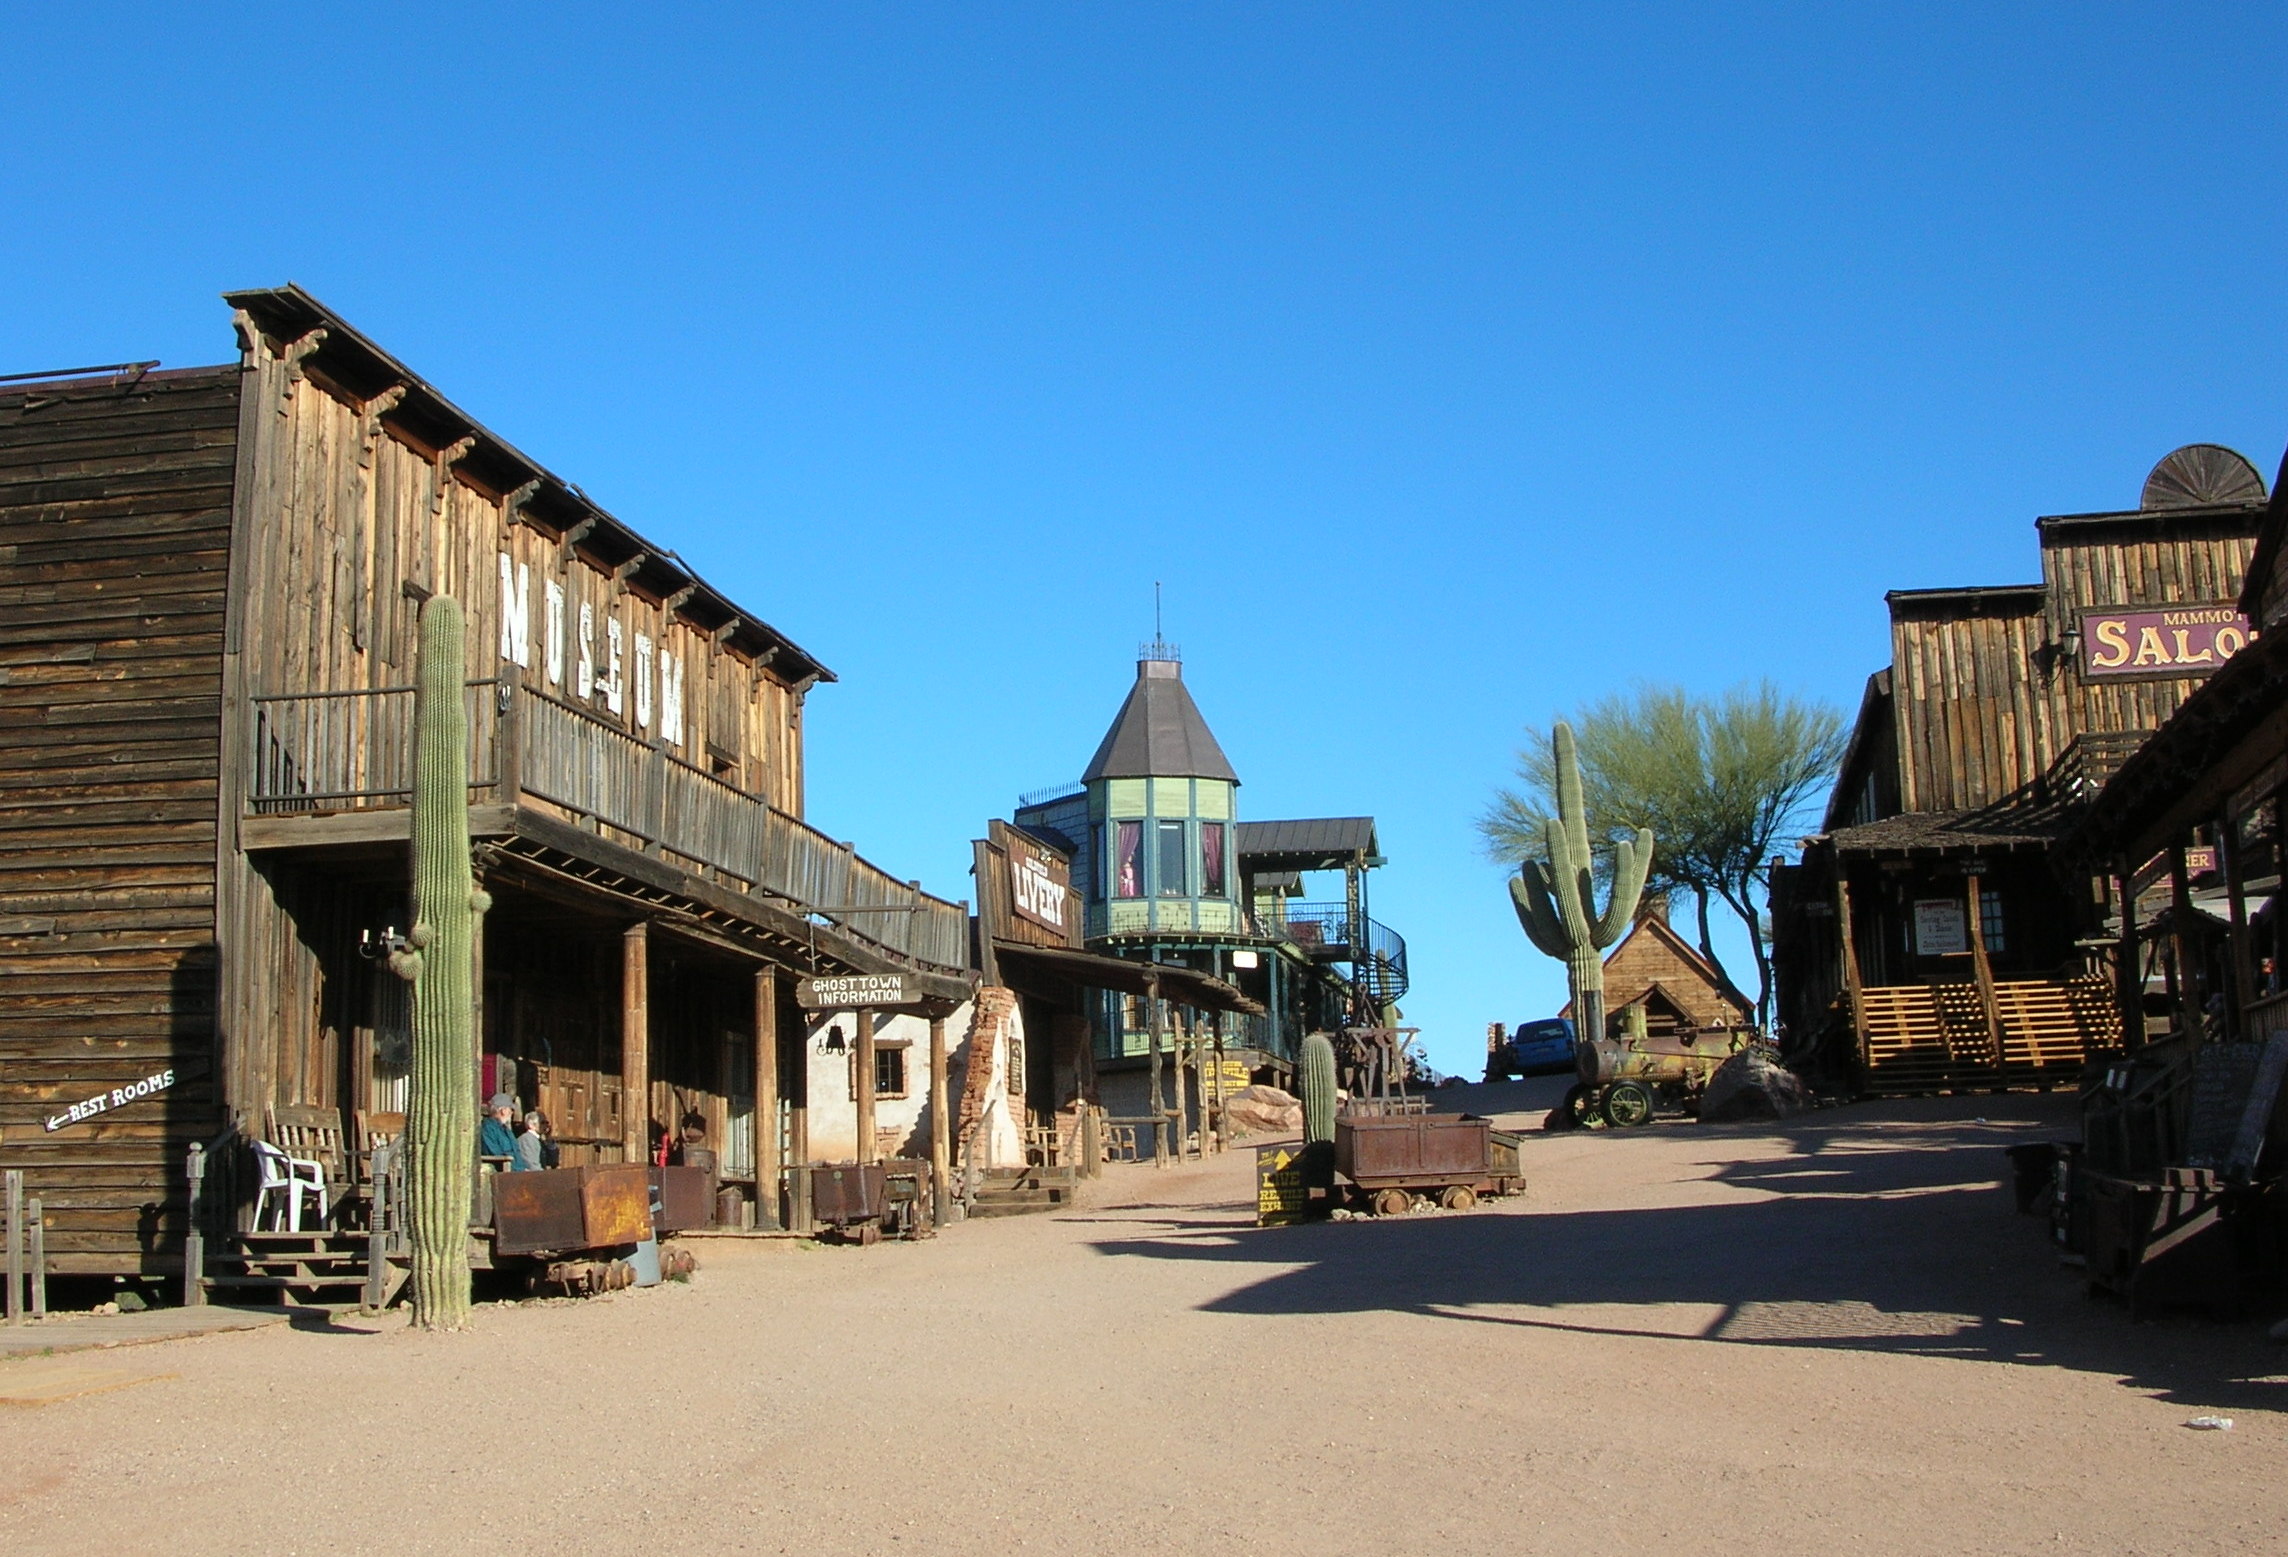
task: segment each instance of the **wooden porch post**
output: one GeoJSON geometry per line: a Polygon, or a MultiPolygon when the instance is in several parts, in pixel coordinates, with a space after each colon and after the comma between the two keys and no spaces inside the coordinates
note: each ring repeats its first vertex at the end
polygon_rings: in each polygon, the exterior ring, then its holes
{"type": "Polygon", "coordinates": [[[811,1154],[808,1133],[809,1068],[811,1051],[806,1021],[797,1031],[795,1048],[795,1070],[784,1080],[789,1106],[787,1150],[790,1158],[789,1192],[787,1196],[787,1224],[790,1231],[806,1234],[812,1230],[809,1169],[811,1154]]]}
{"type": "Polygon", "coordinates": [[[1838,854],[1836,861],[1835,897],[1848,1011],[1852,1025],[1856,1052],[1863,1071],[1869,1066],[1869,1058],[1861,972],[1856,951],[1846,864],[1838,854]]]}
{"type": "Polygon", "coordinates": [[[932,1015],[929,1025],[929,1127],[933,1225],[943,1227],[949,1221],[951,1200],[949,1135],[948,1064],[944,1016],[932,1015]]]}
{"type": "Polygon", "coordinates": [[[752,1133],[756,1176],[756,1208],[758,1225],[775,1228],[780,1222],[779,1199],[781,1168],[779,1128],[779,1039],[777,1015],[777,969],[765,966],[755,972],[753,989],[754,1109],[752,1133]]]}
{"type": "Polygon", "coordinates": [[[1158,974],[1147,974],[1147,1016],[1149,1027],[1149,1064],[1150,1110],[1154,1127],[1155,1166],[1167,1167],[1167,1139],[1166,1096],[1163,1081],[1162,1041],[1158,974]]]}
{"type": "Polygon", "coordinates": [[[2171,845],[2169,852],[2171,887],[2171,944],[2174,988],[2172,992],[2180,1018],[2189,1010],[2191,1017],[2190,1030],[2197,1041],[2205,1036],[2205,991],[2187,954],[2189,943],[2185,928],[2191,912],[2189,884],[2183,844],[2171,845]]]}
{"type": "Polygon", "coordinates": [[[862,1008],[852,1011],[854,1024],[853,1061],[855,1068],[857,1162],[865,1165],[876,1160],[875,1133],[876,1106],[875,1037],[872,1011],[862,1008]]]}
{"type": "Polygon", "coordinates": [[[1970,949],[1972,954],[1974,975],[1990,1046],[1991,1062],[1999,1071],[2006,1061],[2004,1024],[2001,1015],[1989,958],[1985,947],[1982,906],[1982,878],[1976,873],[1966,875],[1966,890],[1970,949]]]}
{"type": "Polygon", "coordinates": [[[2144,985],[2133,866],[2123,861],[2117,865],[2115,879],[2121,918],[2116,957],[2116,996],[2120,1011],[2124,1045],[2132,1053],[2142,1047],[2145,1037],[2143,1001],[2144,985]]]}
{"type": "Polygon", "coordinates": [[[622,1046],[621,1070],[623,1127],[623,1160],[632,1163],[650,1162],[648,1128],[650,1120],[648,1036],[648,922],[638,921],[623,933],[622,1046]]]}
{"type": "Polygon", "coordinates": [[[2229,817],[2220,815],[2214,829],[2227,883],[2229,906],[2229,942],[2234,986],[2232,1008],[2228,1017],[2227,1034],[2237,1037],[2246,1033],[2243,1014],[2255,998],[2254,981],[2237,824],[2229,817]]]}

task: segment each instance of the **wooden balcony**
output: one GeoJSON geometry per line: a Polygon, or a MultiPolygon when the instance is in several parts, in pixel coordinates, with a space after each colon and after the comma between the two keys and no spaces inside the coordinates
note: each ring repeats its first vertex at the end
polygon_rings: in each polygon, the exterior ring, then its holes
{"type": "MultiPolygon", "coordinates": [[[[798,819],[584,708],[506,678],[468,683],[468,780],[473,834],[512,834],[528,816],[554,822],[737,894],[762,899],[781,916],[826,915],[839,930],[902,958],[951,969],[967,965],[967,910],[899,880],[798,819]]],[[[408,837],[412,778],[412,687],[258,697],[251,700],[252,743],[239,840],[249,850],[399,841],[408,837]]]]}

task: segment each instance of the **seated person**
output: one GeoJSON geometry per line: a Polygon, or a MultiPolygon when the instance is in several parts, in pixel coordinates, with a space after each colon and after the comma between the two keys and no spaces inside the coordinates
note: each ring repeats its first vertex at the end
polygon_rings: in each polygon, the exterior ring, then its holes
{"type": "Polygon", "coordinates": [[[506,1093],[495,1093],[489,1101],[487,1116],[480,1127],[479,1158],[505,1158],[509,1169],[518,1168],[516,1138],[513,1125],[516,1110],[515,1099],[506,1093]]]}
{"type": "Polygon", "coordinates": [[[539,1111],[525,1113],[522,1132],[515,1137],[515,1169],[521,1171],[538,1171],[550,1165],[548,1159],[553,1153],[545,1134],[545,1118],[539,1111]]]}

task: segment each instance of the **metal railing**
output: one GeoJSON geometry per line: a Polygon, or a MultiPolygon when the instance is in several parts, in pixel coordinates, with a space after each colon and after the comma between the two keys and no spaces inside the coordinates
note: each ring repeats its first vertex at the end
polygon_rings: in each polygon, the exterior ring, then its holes
{"type": "Polygon", "coordinates": [[[1389,927],[1363,914],[1354,915],[1346,903],[1284,903],[1274,906],[1261,922],[1264,935],[1280,937],[1328,960],[1348,962],[1369,993],[1379,1000],[1395,999],[1408,988],[1407,952],[1404,938],[1389,927]]]}
{"type": "MultiPolygon", "coordinates": [[[[666,858],[733,889],[780,900],[799,913],[827,907],[843,930],[885,949],[948,968],[967,965],[967,911],[896,878],[809,825],[584,708],[510,681],[469,684],[471,798],[531,798],[558,809],[579,826],[636,851],[666,858]]],[[[265,815],[403,808],[412,789],[412,688],[256,697],[250,811],[265,815]]]]}

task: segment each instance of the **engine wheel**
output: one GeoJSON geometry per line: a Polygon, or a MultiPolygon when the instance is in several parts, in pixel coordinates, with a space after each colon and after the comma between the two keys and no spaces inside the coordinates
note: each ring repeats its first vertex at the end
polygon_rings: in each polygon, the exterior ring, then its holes
{"type": "Polygon", "coordinates": [[[1608,1088],[1601,1107],[1607,1122],[1617,1128],[1631,1128],[1649,1124],[1653,1114],[1653,1101],[1649,1092],[1641,1085],[1631,1082],[1619,1082],[1608,1088]]]}
{"type": "Polygon", "coordinates": [[[1473,1208],[1478,1202],[1478,1196],[1472,1187],[1465,1185],[1454,1185],[1446,1188],[1440,1195],[1439,1204],[1446,1209],[1456,1211],[1465,1211],[1473,1208]]]}
{"type": "Polygon", "coordinates": [[[1560,1105],[1569,1115],[1577,1127],[1589,1127],[1602,1122],[1599,1098],[1595,1090],[1585,1085],[1577,1084],[1568,1091],[1560,1105]]]}

